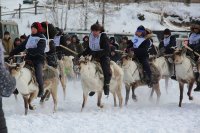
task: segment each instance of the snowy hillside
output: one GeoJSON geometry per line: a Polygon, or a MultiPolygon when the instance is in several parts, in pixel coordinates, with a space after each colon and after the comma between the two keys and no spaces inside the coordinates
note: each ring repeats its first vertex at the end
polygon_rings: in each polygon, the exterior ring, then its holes
{"type": "MultiPolygon", "coordinates": [[[[102,101],[104,105],[104,109],[99,109],[96,105],[96,95],[89,98],[84,111],[81,113],[82,94],[82,90],[80,82],[69,82],[67,88],[67,98],[64,102],[61,86],[59,89],[59,93],[58,112],[53,114],[53,102],[51,98],[43,107],[39,103],[39,99],[35,100],[34,103],[37,108],[35,111],[29,111],[28,116],[24,116],[24,110],[22,97],[18,95],[18,101],[15,101],[14,95],[13,97],[3,99],[4,109],[6,116],[9,133],[199,133],[200,129],[200,93],[193,93],[194,101],[189,101],[186,95],[187,89],[185,89],[183,104],[182,108],[178,108],[179,91],[177,82],[171,80],[169,83],[168,95],[164,88],[164,82],[163,79],[160,83],[161,87],[161,98],[159,106],[155,104],[156,98],[155,94],[152,102],[149,101],[150,90],[147,86],[140,87],[136,90],[136,94],[138,97],[138,102],[135,102],[130,98],[128,106],[123,106],[122,109],[113,106],[113,99],[111,95],[107,100],[103,95],[102,101]]],[[[123,97],[125,97],[125,90],[123,87],[123,97]]]]}
{"type": "MultiPolygon", "coordinates": [[[[160,15],[157,14],[161,12],[161,9],[166,13],[170,15],[174,14],[175,15],[179,15],[185,22],[189,21],[189,18],[200,19],[200,8],[200,4],[191,4],[189,7],[181,3],[166,3],[153,2],[149,3],[136,4],[138,3],[127,5],[122,5],[120,10],[118,12],[111,4],[107,6],[107,10],[111,10],[112,13],[109,13],[109,15],[106,15],[105,24],[106,31],[113,32],[129,32],[133,33],[139,25],[143,25],[153,30],[162,30],[167,27],[173,30],[187,30],[184,27],[180,28],[172,25],[169,21],[172,18],[168,17],[165,21],[166,23],[163,25],[160,24],[160,15]],[[145,15],[145,21],[140,21],[137,17],[137,13],[141,13],[145,15]]],[[[28,14],[22,13],[22,18],[18,20],[18,13],[14,17],[10,16],[3,16],[3,19],[8,20],[14,20],[19,24],[20,34],[27,33],[31,33],[27,25],[30,25],[32,22],[37,21],[41,22],[46,20],[46,19],[50,22],[54,23],[50,10],[48,9],[45,11],[44,9],[40,9],[39,12],[44,13],[36,16],[32,14],[28,14]]],[[[80,5],[79,8],[69,10],[68,15],[68,20],[67,22],[68,30],[73,29],[84,29],[84,10],[80,5]]],[[[92,24],[98,20],[101,22],[102,15],[98,13],[99,8],[97,3],[95,6],[92,3],[89,7],[88,21],[88,25],[87,29],[89,29],[91,24],[92,24]]],[[[18,3],[22,3],[23,0],[15,0],[14,5],[12,0],[6,1],[8,0],[2,0],[3,6],[6,6],[6,9],[3,9],[3,12],[10,11],[14,9],[18,8],[18,3]]],[[[65,17],[65,15],[61,15],[63,5],[59,5],[59,17],[65,17]]],[[[45,6],[45,0],[39,0],[39,5],[45,6]]],[[[33,5],[22,5],[22,8],[27,7],[33,7],[33,5]]],[[[178,21],[174,17],[174,21],[178,21]]]]}

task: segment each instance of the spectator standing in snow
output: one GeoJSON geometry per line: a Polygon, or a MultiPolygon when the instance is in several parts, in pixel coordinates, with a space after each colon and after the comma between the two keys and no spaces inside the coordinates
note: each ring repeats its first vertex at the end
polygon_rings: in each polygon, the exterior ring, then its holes
{"type": "Polygon", "coordinates": [[[4,53],[5,55],[9,55],[10,53],[14,48],[13,42],[10,36],[10,33],[7,31],[5,31],[4,36],[2,41],[5,52],[4,53]]]}

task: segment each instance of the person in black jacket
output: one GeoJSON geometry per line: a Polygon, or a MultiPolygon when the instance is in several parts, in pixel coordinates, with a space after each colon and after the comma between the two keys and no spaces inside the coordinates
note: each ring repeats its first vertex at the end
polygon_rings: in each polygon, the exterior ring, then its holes
{"type": "Polygon", "coordinates": [[[85,50],[89,45],[89,36],[85,35],[87,36],[84,36],[82,45],[84,49],[85,50]]]}
{"type": "Polygon", "coordinates": [[[109,41],[110,39],[110,45],[114,46],[118,51],[119,47],[119,46],[116,42],[116,41],[114,37],[110,37],[109,41]]]}
{"type": "Polygon", "coordinates": [[[176,45],[176,38],[173,36],[171,36],[171,31],[169,29],[165,29],[163,33],[164,33],[164,38],[159,45],[159,49],[161,53],[168,54],[173,54],[174,50],[173,47],[177,46],[176,45]]]}
{"type": "MultiPolygon", "coordinates": [[[[107,35],[105,34],[107,33],[103,33],[104,29],[103,28],[100,24],[96,23],[91,26],[91,34],[89,36],[89,45],[84,52],[78,55],[79,58],[82,54],[84,56],[88,55],[92,55],[93,58],[98,58],[100,61],[101,66],[103,71],[104,79],[104,85],[103,90],[104,88],[104,93],[105,95],[109,95],[109,86],[112,74],[111,75],[110,64],[110,57],[109,59],[110,53],[110,49],[107,35]]],[[[91,91],[89,95],[92,96],[96,93],[91,91]]]]}
{"type": "Polygon", "coordinates": [[[47,22],[42,22],[41,24],[43,29],[42,32],[45,36],[47,40],[48,38],[49,46],[49,50],[45,51],[46,55],[46,60],[48,65],[53,67],[56,68],[57,68],[58,65],[56,52],[56,48],[55,44],[53,40],[56,34],[57,34],[57,32],[56,28],[53,26],[54,25],[47,22]],[[47,31],[47,25],[48,27],[48,34],[47,31]]]}
{"type": "MultiPolygon", "coordinates": [[[[196,25],[192,25],[191,28],[191,32],[189,36],[189,47],[192,48],[193,51],[200,53],[200,25],[194,24],[196,25]]],[[[195,72],[195,76],[197,84],[197,87],[193,90],[196,91],[200,91],[200,85],[199,76],[199,72],[197,72],[199,71],[195,72]]],[[[197,62],[199,58],[199,56],[195,55],[194,56],[194,61],[197,62]]],[[[193,52],[190,54],[190,57],[193,53],[193,52]]]]}
{"type": "Polygon", "coordinates": [[[144,74],[148,76],[146,76],[146,81],[149,87],[153,86],[152,85],[152,74],[149,63],[149,57],[148,50],[150,47],[150,43],[151,45],[150,39],[145,39],[145,36],[146,34],[144,26],[139,26],[137,29],[137,30],[132,40],[133,44],[132,46],[134,53],[136,57],[142,65],[143,66],[144,74]]]}
{"type": "MultiPolygon", "coordinates": [[[[162,55],[163,54],[173,54],[174,50],[173,47],[177,46],[176,45],[176,38],[173,36],[171,36],[171,31],[169,29],[165,29],[163,33],[164,34],[164,38],[159,45],[160,54],[162,55]]],[[[171,78],[172,79],[176,80],[175,64],[169,64],[170,70],[173,71],[171,78]]]]}
{"type": "Polygon", "coordinates": [[[31,26],[31,35],[29,35],[25,41],[11,52],[10,54],[10,58],[11,57],[19,53],[20,52],[24,51],[25,49],[27,50],[27,54],[25,60],[27,61],[31,61],[33,64],[35,71],[36,79],[39,85],[39,90],[38,97],[42,97],[44,92],[43,83],[43,73],[42,69],[44,64],[45,57],[46,39],[44,35],[42,33],[42,27],[40,23],[38,22],[34,22],[31,26]]]}

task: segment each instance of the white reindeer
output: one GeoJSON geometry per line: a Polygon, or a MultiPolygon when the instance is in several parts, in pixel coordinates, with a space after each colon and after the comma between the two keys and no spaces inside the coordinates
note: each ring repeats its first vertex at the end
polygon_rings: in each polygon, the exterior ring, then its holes
{"type": "MultiPolygon", "coordinates": [[[[28,111],[28,109],[33,110],[36,108],[31,104],[34,98],[36,98],[39,90],[37,83],[32,79],[33,77],[31,70],[28,70],[30,69],[24,67],[25,63],[26,62],[23,62],[19,64],[12,64],[6,63],[10,70],[13,77],[15,77],[16,81],[16,87],[18,90],[20,94],[22,94],[24,101],[25,111],[25,115],[27,115],[28,111]]],[[[44,75],[50,74],[51,76],[53,72],[54,77],[48,78],[44,81],[44,90],[51,93],[53,98],[54,104],[54,111],[56,111],[57,107],[57,93],[58,77],[54,75],[58,74],[57,73],[56,69],[55,71],[51,68],[45,65],[44,71],[45,70],[47,69],[49,73],[44,73],[44,75]]]]}
{"type": "MultiPolygon", "coordinates": [[[[92,91],[98,93],[98,99],[97,106],[101,108],[103,108],[103,105],[101,104],[101,100],[103,88],[103,75],[98,72],[96,68],[101,69],[101,67],[92,61],[91,62],[91,57],[81,57],[79,61],[81,80],[83,92],[83,100],[81,112],[85,106],[88,97],[88,93],[92,91]]],[[[119,106],[122,107],[122,100],[123,100],[121,92],[122,85],[123,79],[123,71],[115,62],[111,61],[111,66],[112,76],[110,84],[110,91],[113,95],[114,99],[114,104],[115,108],[117,106],[116,101],[116,94],[117,94],[119,102],[119,106]]]]}
{"type": "Polygon", "coordinates": [[[176,72],[176,76],[178,83],[179,81],[180,96],[179,103],[179,107],[183,106],[182,105],[183,94],[184,84],[188,84],[188,90],[187,94],[189,98],[189,100],[193,100],[193,97],[191,95],[192,88],[195,81],[195,77],[194,75],[193,68],[191,60],[187,57],[186,58],[186,54],[185,50],[178,50],[174,52],[174,60],[176,72]]]}
{"type": "Polygon", "coordinates": [[[168,62],[165,57],[158,57],[160,58],[156,58],[153,60],[153,64],[157,67],[160,72],[161,78],[165,80],[165,89],[168,94],[168,84],[170,76],[170,71],[168,62]]]}
{"type": "MultiPolygon", "coordinates": [[[[125,105],[129,104],[128,103],[130,91],[131,86],[132,88],[132,99],[135,101],[137,101],[137,96],[135,94],[135,90],[138,86],[142,86],[147,84],[143,83],[140,77],[139,69],[135,61],[132,61],[132,58],[130,58],[127,56],[126,56],[122,58],[122,66],[124,73],[124,81],[126,90],[126,94],[125,105]]],[[[152,91],[150,96],[152,97],[153,95],[154,90],[156,91],[157,97],[157,101],[158,103],[161,95],[159,83],[160,78],[158,78],[156,82],[155,80],[152,88],[152,91]]]]}
{"type": "Polygon", "coordinates": [[[67,79],[68,73],[71,77],[75,77],[75,75],[73,69],[73,61],[74,57],[72,56],[64,56],[63,59],[58,61],[58,67],[60,75],[59,76],[63,90],[64,96],[64,101],[66,97],[66,89],[67,79]]]}

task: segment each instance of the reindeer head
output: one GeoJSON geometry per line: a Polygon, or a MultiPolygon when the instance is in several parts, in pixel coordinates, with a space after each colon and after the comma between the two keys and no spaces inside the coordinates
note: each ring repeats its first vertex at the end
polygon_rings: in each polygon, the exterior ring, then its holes
{"type": "Polygon", "coordinates": [[[11,64],[6,62],[5,64],[8,68],[12,76],[14,77],[20,72],[21,68],[23,68],[25,64],[25,60],[24,62],[18,64],[14,63],[11,64]]]}
{"type": "Polygon", "coordinates": [[[128,56],[130,55],[125,54],[123,56],[122,54],[121,61],[121,65],[123,66],[127,65],[129,61],[132,61],[132,57],[128,56]]]}
{"type": "Polygon", "coordinates": [[[85,56],[84,58],[82,55],[78,61],[77,60],[74,66],[74,71],[76,72],[80,72],[83,67],[84,69],[91,60],[92,58],[92,56],[85,56]]]}
{"type": "Polygon", "coordinates": [[[175,64],[181,64],[186,56],[186,49],[183,49],[179,50],[181,49],[176,49],[173,54],[173,59],[175,64]]]}

